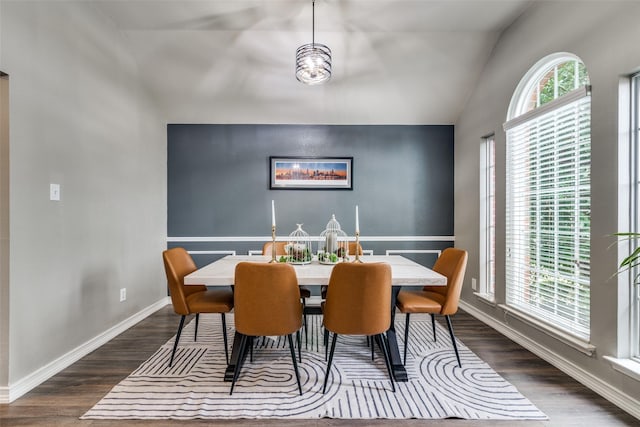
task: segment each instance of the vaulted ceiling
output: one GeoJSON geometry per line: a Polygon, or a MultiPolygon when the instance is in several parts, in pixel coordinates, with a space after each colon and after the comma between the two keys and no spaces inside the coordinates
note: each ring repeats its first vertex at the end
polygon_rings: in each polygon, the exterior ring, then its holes
{"type": "Polygon", "coordinates": [[[455,123],[500,34],[532,4],[533,0],[317,0],[315,7],[315,41],[329,46],[332,50],[333,73],[331,81],[321,86],[306,86],[297,81],[294,74],[296,47],[311,41],[312,5],[310,0],[92,0],[96,8],[110,19],[123,35],[137,62],[143,81],[170,122],[196,122],[363,123],[395,123],[448,124],[455,123]]]}

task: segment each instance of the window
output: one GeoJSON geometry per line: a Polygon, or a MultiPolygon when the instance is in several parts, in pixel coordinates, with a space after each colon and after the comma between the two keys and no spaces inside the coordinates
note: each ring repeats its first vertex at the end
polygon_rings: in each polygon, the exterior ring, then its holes
{"type": "Polygon", "coordinates": [[[537,323],[587,341],[590,335],[590,99],[587,73],[583,63],[574,55],[563,53],[549,56],[538,63],[524,77],[513,96],[505,129],[507,133],[506,162],[506,254],[505,270],[507,306],[535,318],[537,323]]]}
{"type": "MultiPolygon", "coordinates": [[[[631,88],[632,92],[631,101],[631,124],[632,180],[634,184],[632,188],[632,193],[631,226],[633,231],[640,232],[640,72],[631,77],[631,88]]],[[[630,346],[632,355],[640,362],[640,287],[637,283],[632,286],[630,311],[631,317],[630,346]]],[[[630,275],[632,278],[637,276],[637,271],[630,275]]]]}
{"type": "Polygon", "coordinates": [[[480,292],[481,296],[495,302],[495,141],[494,134],[483,138],[481,148],[481,157],[480,195],[481,197],[480,218],[481,222],[480,227],[481,232],[480,241],[480,292]]]}

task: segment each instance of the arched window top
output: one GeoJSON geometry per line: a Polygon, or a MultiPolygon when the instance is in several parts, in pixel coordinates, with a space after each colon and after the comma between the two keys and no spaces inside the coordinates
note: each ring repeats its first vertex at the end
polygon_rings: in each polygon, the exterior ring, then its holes
{"type": "Polygon", "coordinates": [[[522,79],[515,91],[510,104],[507,119],[511,120],[563,96],[579,88],[589,85],[589,78],[585,65],[579,57],[570,53],[563,52],[550,55],[537,62],[522,79]]]}

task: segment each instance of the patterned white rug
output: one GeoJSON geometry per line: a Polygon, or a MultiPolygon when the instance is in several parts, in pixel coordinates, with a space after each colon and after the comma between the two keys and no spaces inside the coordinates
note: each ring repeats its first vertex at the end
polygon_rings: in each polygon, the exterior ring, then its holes
{"type": "MultiPolygon", "coordinates": [[[[225,363],[219,315],[201,315],[197,342],[193,341],[194,321],[185,327],[172,369],[168,365],[173,343],[172,338],[136,370],[120,383],[81,418],[86,419],[125,419],[300,418],[407,419],[436,419],[451,418],[507,420],[547,420],[546,416],[484,362],[458,341],[462,367],[458,367],[448,332],[437,324],[437,342],[433,342],[430,317],[417,315],[412,316],[410,350],[407,362],[408,382],[396,383],[397,392],[392,392],[383,357],[377,347],[373,363],[365,337],[339,337],[326,395],[321,393],[326,365],[322,340],[320,316],[309,316],[309,345],[302,344],[302,361],[299,366],[303,395],[299,395],[286,339],[271,337],[256,339],[253,362],[245,361],[233,394],[229,395],[230,383],[223,381],[225,363]]],[[[229,337],[234,336],[233,316],[229,314],[227,322],[229,337]]],[[[402,337],[404,316],[396,317],[398,334],[402,337]]]]}

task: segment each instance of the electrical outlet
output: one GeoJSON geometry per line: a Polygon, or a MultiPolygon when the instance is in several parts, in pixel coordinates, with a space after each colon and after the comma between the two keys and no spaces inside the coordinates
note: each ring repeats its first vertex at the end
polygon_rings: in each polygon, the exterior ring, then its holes
{"type": "Polygon", "coordinates": [[[471,286],[473,291],[477,291],[477,283],[476,278],[472,278],[471,281],[471,286]]]}
{"type": "Polygon", "coordinates": [[[126,300],[126,288],[121,288],[120,291],[120,302],[122,302],[126,300]]]}
{"type": "Polygon", "coordinates": [[[60,186],[59,184],[51,183],[50,186],[50,200],[53,201],[59,201],[60,199],[60,186]]]}

